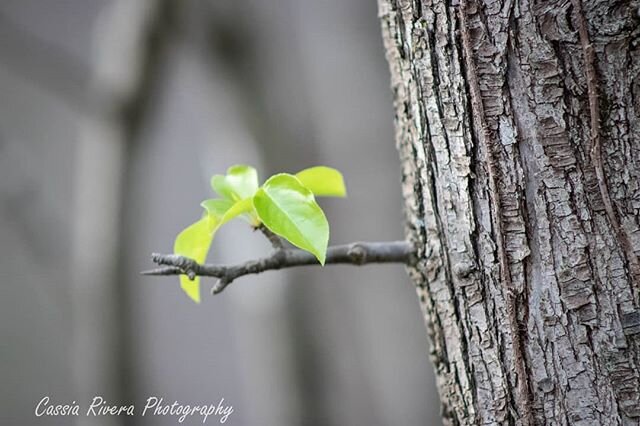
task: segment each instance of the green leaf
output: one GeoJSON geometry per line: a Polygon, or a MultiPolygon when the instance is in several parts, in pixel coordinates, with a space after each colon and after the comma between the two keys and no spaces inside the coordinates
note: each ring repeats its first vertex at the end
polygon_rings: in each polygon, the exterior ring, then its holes
{"type": "Polygon", "coordinates": [[[338,170],[324,166],[316,166],[300,171],[295,175],[305,187],[307,187],[316,196],[323,196],[346,197],[346,189],[342,175],[338,170]]]}
{"type": "Polygon", "coordinates": [[[268,229],[291,242],[295,246],[308,251],[315,255],[319,262],[324,265],[329,236],[329,226],[326,218],[322,210],[316,202],[313,193],[300,182],[295,176],[288,174],[277,174],[268,179],[263,186],[256,193],[253,198],[253,204],[260,219],[268,229]]]}
{"type": "Polygon", "coordinates": [[[253,196],[258,188],[258,178],[257,171],[252,167],[244,165],[236,165],[228,168],[226,176],[218,175],[214,175],[211,180],[211,186],[218,194],[224,198],[236,201],[242,200],[253,196]]]}
{"type": "Polygon", "coordinates": [[[236,165],[228,168],[226,179],[233,190],[239,197],[241,199],[252,197],[258,189],[258,177],[256,169],[252,167],[244,165],[236,165]]]}
{"type": "Polygon", "coordinates": [[[236,198],[232,189],[229,184],[228,184],[224,175],[214,175],[211,179],[211,186],[214,191],[219,195],[225,199],[233,201],[236,198]]]}
{"type": "Polygon", "coordinates": [[[209,199],[202,202],[201,206],[207,211],[210,224],[213,227],[217,225],[217,222],[219,222],[228,210],[235,204],[233,201],[226,199],[209,199]]]}
{"type": "MultiPolygon", "coordinates": [[[[174,253],[183,256],[190,258],[201,264],[205,262],[212,241],[217,230],[225,223],[241,214],[252,212],[253,206],[251,197],[243,200],[235,202],[224,199],[212,199],[206,200],[201,203],[206,212],[203,218],[188,227],[179,234],[176,239],[174,245],[174,253]]],[[[195,277],[192,282],[187,275],[180,275],[180,279],[181,287],[189,297],[197,303],[200,303],[200,277],[195,277]]]]}
{"type": "MultiPolygon", "coordinates": [[[[174,245],[174,253],[178,255],[184,256],[192,259],[199,263],[203,263],[207,256],[213,237],[208,213],[203,218],[184,229],[176,238],[174,245]]],[[[181,287],[186,294],[198,304],[200,301],[200,278],[196,277],[192,282],[186,275],[180,275],[180,279],[181,287]]]]}
{"type": "Polygon", "coordinates": [[[240,215],[249,213],[251,217],[256,216],[253,207],[252,198],[247,198],[234,203],[228,200],[216,199],[205,200],[200,205],[207,210],[211,221],[215,222],[213,232],[214,232],[221,226],[230,220],[240,215]]]}

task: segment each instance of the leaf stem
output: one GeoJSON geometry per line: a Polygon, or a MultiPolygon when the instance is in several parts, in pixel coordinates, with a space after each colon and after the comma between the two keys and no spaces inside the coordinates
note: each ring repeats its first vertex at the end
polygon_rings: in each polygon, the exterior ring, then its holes
{"type": "Polygon", "coordinates": [[[283,239],[274,233],[270,230],[261,222],[255,229],[260,231],[270,242],[274,250],[278,251],[284,249],[284,243],[283,239]]]}

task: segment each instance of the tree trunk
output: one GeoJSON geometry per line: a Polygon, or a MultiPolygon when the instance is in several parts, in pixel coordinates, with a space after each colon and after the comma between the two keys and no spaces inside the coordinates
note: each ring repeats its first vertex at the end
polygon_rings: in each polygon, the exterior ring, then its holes
{"type": "Polygon", "coordinates": [[[640,287],[640,74],[638,1],[513,1],[463,0],[450,4],[437,0],[379,0],[379,9],[394,98],[396,139],[402,162],[408,238],[416,244],[420,262],[410,270],[426,320],[445,424],[564,424],[579,425],[640,424],[640,313],[638,306],[640,287]]]}

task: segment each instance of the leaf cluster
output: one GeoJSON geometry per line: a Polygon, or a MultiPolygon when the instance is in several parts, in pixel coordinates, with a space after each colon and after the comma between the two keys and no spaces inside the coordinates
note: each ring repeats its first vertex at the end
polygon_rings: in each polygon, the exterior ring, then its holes
{"type": "MultiPolygon", "coordinates": [[[[243,218],[255,228],[262,226],[296,246],[311,253],[324,265],[329,237],[329,226],[325,214],[315,200],[315,196],[346,197],[346,190],[342,174],[333,168],[322,166],[318,166],[306,169],[294,174],[281,173],[272,176],[260,186],[256,169],[246,165],[235,165],[228,169],[226,175],[214,175],[211,180],[211,186],[219,197],[202,201],[201,206],[205,209],[201,219],[184,229],[177,237],[174,244],[174,253],[192,259],[201,264],[205,262],[210,247],[217,230],[228,221],[238,217],[243,218]]],[[[181,288],[195,302],[200,302],[200,277],[191,279],[186,275],[180,275],[181,288]]]]}

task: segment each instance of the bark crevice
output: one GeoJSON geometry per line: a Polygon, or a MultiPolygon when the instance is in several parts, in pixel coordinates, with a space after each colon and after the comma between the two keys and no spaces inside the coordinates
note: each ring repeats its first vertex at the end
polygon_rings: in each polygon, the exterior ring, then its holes
{"type": "Polygon", "coordinates": [[[542,424],[581,425],[640,424],[640,317],[635,297],[633,265],[640,249],[640,152],[640,121],[637,94],[640,86],[640,57],[637,53],[637,2],[590,1],[585,12],[575,6],[581,0],[540,2],[524,0],[465,0],[459,5],[437,1],[379,0],[383,36],[394,98],[396,141],[402,163],[408,239],[418,247],[418,263],[408,269],[417,289],[431,341],[445,424],[542,424]],[[575,17],[580,11],[589,25],[586,45],[575,17]],[[593,161],[594,145],[600,146],[600,163],[593,161]],[[598,70],[589,71],[590,54],[598,70]]]}

